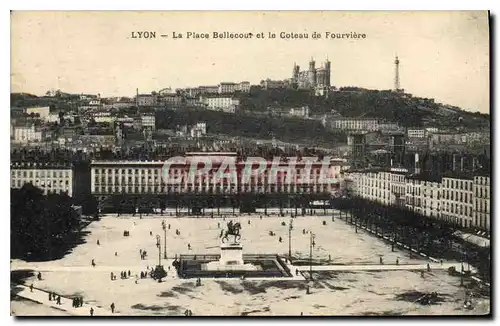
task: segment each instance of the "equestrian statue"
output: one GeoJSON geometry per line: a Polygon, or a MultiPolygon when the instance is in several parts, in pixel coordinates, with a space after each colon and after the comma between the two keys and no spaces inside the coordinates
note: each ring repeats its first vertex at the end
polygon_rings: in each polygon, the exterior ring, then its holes
{"type": "Polygon", "coordinates": [[[227,222],[227,229],[221,236],[222,241],[224,244],[226,240],[229,240],[229,235],[234,235],[234,243],[238,243],[236,242],[241,239],[241,233],[240,235],[241,226],[239,222],[234,223],[234,225],[232,221],[227,222]]]}

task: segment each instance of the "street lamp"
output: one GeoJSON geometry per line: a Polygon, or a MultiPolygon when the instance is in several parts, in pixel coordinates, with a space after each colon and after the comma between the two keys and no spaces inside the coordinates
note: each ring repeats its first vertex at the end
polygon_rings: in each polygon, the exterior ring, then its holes
{"type": "Polygon", "coordinates": [[[288,232],[289,238],[289,258],[291,264],[291,232],[293,228],[293,221],[294,220],[290,219],[288,232]]]}
{"type": "Polygon", "coordinates": [[[164,219],[162,222],[162,228],[164,232],[164,257],[165,261],[167,259],[166,242],[166,223],[164,219]]]}
{"type": "Polygon", "coordinates": [[[314,238],[315,240],[315,236],[310,230],[310,278],[312,281],[312,249],[315,245],[314,238]]]}
{"type": "Polygon", "coordinates": [[[156,235],[156,239],[157,241],[156,245],[158,249],[159,253],[158,251],[159,257],[159,262],[158,266],[161,266],[161,245],[160,241],[161,237],[158,235],[156,235]]]}

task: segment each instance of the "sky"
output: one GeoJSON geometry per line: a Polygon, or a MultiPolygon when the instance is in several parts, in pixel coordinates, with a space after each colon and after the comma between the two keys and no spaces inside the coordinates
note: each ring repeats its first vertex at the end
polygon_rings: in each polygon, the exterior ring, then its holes
{"type": "Polygon", "coordinates": [[[168,87],[177,88],[202,85],[215,85],[223,81],[233,82],[246,81],[257,84],[263,79],[283,79],[291,77],[293,64],[297,63],[302,69],[307,69],[309,60],[314,58],[318,67],[328,58],[331,62],[331,83],[335,86],[357,86],[372,89],[392,89],[394,84],[394,56],[400,56],[400,86],[415,96],[435,98],[437,102],[454,105],[470,111],[490,112],[489,49],[489,33],[488,12],[482,11],[351,12],[327,11],[276,11],[272,12],[246,11],[221,12],[101,11],[14,11],[11,15],[11,91],[43,95],[48,89],[74,93],[99,93],[103,96],[134,96],[137,87],[142,94],[168,87]],[[264,33],[264,39],[212,39],[212,32],[264,33]],[[326,39],[326,32],[366,34],[365,38],[349,39],[326,39]],[[309,39],[280,39],[280,32],[309,34],[309,39]],[[209,33],[210,39],[186,39],[187,32],[209,33]],[[142,31],[156,32],[156,39],[131,38],[142,31]],[[172,32],[183,33],[184,39],[173,39],[172,32]],[[320,39],[311,38],[314,31],[322,35],[320,39]],[[275,39],[269,39],[269,32],[277,33],[275,39]]]}

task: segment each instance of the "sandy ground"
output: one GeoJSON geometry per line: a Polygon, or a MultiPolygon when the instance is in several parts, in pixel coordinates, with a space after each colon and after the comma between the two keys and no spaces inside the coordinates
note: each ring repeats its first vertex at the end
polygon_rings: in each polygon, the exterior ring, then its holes
{"type": "MultiPolygon", "coordinates": [[[[85,301],[104,307],[114,302],[118,313],[129,315],[182,315],[186,309],[191,309],[194,315],[301,315],[331,315],[436,314],[456,315],[465,314],[484,314],[489,312],[489,298],[476,299],[474,311],[463,311],[464,289],[459,287],[460,278],[448,276],[445,271],[432,271],[422,279],[420,273],[408,271],[359,272],[349,273],[318,272],[311,287],[311,294],[306,294],[306,281],[259,281],[231,279],[217,280],[204,279],[201,287],[196,287],[194,280],[183,280],[169,275],[164,283],[157,283],[150,279],[139,280],[135,285],[135,277],[123,280],[110,281],[110,270],[116,269],[115,274],[123,270],[130,270],[133,276],[158,263],[158,250],[156,246],[156,235],[160,234],[163,255],[164,235],[161,225],[162,218],[146,217],[142,219],[111,215],[88,226],[87,242],[60,260],[41,263],[12,262],[12,269],[30,268],[43,271],[43,280],[28,279],[37,287],[69,296],[78,294],[84,297],[85,301]],[[437,305],[427,306],[402,300],[397,300],[396,296],[409,291],[438,292],[443,301],[437,305]],[[73,266],[89,266],[93,258],[97,266],[90,271],[70,271],[73,266]],[[148,250],[148,259],[140,260],[139,249],[148,250]],[[131,231],[129,237],[123,237],[123,230],[131,231]]],[[[422,264],[428,261],[415,257],[411,260],[406,252],[400,251],[391,252],[391,246],[360,230],[356,234],[354,228],[338,218],[333,223],[330,217],[298,217],[293,219],[292,244],[292,255],[297,258],[309,259],[309,234],[303,234],[303,229],[310,230],[316,235],[313,259],[328,261],[333,264],[378,264],[382,255],[384,262],[393,264],[398,257],[400,264],[422,264]]],[[[164,219],[170,228],[167,232],[167,252],[170,259],[176,254],[218,254],[220,228],[224,227],[229,219],[215,218],[169,218],[164,219]],[[175,235],[176,228],[180,231],[180,236],[175,235]]],[[[273,217],[264,218],[243,216],[232,220],[239,220],[243,227],[241,240],[246,254],[288,254],[288,227],[280,225],[282,221],[289,222],[291,218],[273,217]],[[276,236],[268,236],[271,230],[275,232],[276,236]],[[281,235],[283,242],[277,241],[281,235]]],[[[17,314],[23,314],[24,307],[17,307],[17,314]]]]}
{"type": "Polygon", "coordinates": [[[60,310],[45,306],[45,305],[21,299],[19,300],[11,301],[11,306],[10,308],[12,316],[72,316],[68,313],[60,310]]]}

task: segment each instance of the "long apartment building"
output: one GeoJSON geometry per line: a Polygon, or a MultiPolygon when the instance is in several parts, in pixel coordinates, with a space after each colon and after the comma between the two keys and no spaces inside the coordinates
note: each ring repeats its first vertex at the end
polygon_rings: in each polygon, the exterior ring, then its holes
{"type": "Polygon", "coordinates": [[[272,167],[272,161],[267,161],[265,167],[260,173],[255,172],[245,180],[244,173],[245,169],[257,169],[256,165],[248,167],[247,163],[239,159],[235,153],[187,153],[185,157],[180,157],[175,161],[171,161],[166,169],[164,161],[91,161],[91,191],[93,195],[104,197],[115,194],[134,195],[156,195],[181,193],[222,194],[228,195],[240,193],[321,193],[328,192],[333,193],[339,190],[341,171],[346,167],[342,160],[332,160],[328,166],[328,172],[329,182],[322,178],[322,163],[315,158],[314,163],[304,158],[295,165],[285,161],[280,162],[276,169],[272,167]],[[199,164],[207,160],[211,161],[211,169],[202,174],[190,174],[192,163],[199,164]],[[221,178],[221,170],[224,169],[225,177],[221,178]],[[235,167],[230,169],[227,165],[235,167]],[[305,174],[305,170],[311,171],[305,174]]]}
{"type": "Polygon", "coordinates": [[[52,193],[58,194],[63,193],[73,196],[74,188],[74,172],[71,164],[27,162],[11,162],[11,188],[22,188],[22,186],[29,183],[36,187],[42,189],[45,195],[52,193]]]}
{"type": "Polygon", "coordinates": [[[490,176],[459,177],[423,178],[418,176],[410,177],[404,169],[392,169],[388,171],[378,170],[349,173],[349,176],[354,185],[353,190],[357,196],[378,202],[384,205],[399,205],[427,216],[445,220],[466,227],[476,228],[490,231],[490,176]]]}

